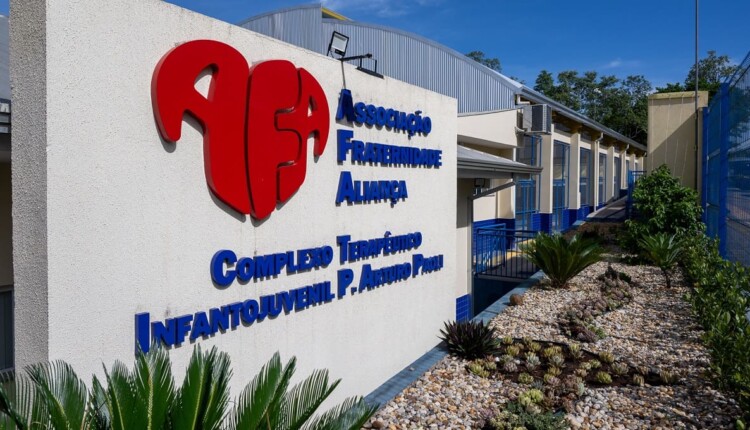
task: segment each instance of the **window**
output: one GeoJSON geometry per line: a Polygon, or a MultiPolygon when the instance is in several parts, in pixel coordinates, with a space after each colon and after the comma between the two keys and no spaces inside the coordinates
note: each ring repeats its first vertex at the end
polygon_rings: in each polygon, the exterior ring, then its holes
{"type": "Polygon", "coordinates": [[[568,205],[568,194],[567,190],[569,170],[569,145],[556,141],[554,142],[553,163],[553,211],[551,219],[551,232],[557,232],[562,231],[567,227],[564,223],[564,215],[568,205]]]}
{"type": "Polygon", "coordinates": [[[580,185],[579,189],[580,193],[580,203],[581,207],[591,205],[591,190],[590,186],[591,174],[591,152],[589,149],[581,148],[580,153],[580,185]]]}
{"type": "Polygon", "coordinates": [[[600,153],[599,156],[599,189],[598,204],[603,204],[606,200],[605,191],[605,186],[607,166],[607,155],[600,153]]]}
{"type": "Polygon", "coordinates": [[[8,369],[14,367],[14,352],[13,307],[13,297],[12,290],[2,290],[3,287],[0,287],[0,370],[8,369]]]}
{"type": "MultiPolygon", "coordinates": [[[[515,230],[532,230],[532,215],[538,212],[538,175],[533,175],[530,179],[518,181],[516,187],[516,206],[515,217],[516,221],[515,230]]],[[[517,150],[516,161],[529,165],[535,166],[538,165],[540,145],[539,146],[540,138],[533,136],[525,136],[521,145],[517,150]]]]}

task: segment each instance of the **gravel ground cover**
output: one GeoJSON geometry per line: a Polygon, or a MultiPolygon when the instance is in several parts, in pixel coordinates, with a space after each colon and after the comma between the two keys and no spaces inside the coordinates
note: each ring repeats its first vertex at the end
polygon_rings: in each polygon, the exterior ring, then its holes
{"type": "MultiPolygon", "coordinates": [[[[635,286],[632,290],[633,300],[624,306],[597,318],[594,322],[607,333],[606,337],[594,343],[582,344],[583,348],[594,353],[610,350],[619,360],[634,366],[644,366],[656,370],[668,370],[680,374],[677,385],[648,386],[591,387],[564,412],[572,429],[733,429],[734,420],[740,412],[734,401],[712,387],[709,368],[709,357],[700,340],[701,329],[691,316],[689,304],[682,298],[687,290],[678,273],[670,290],[665,287],[663,276],[657,268],[613,263],[614,268],[630,275],[635,286]]],[[[464,369],[469,362],[449,355],[382,408],[365,428],[408,429],[479,429],[483,411],[514,399],[529,387],[506,380],[480,378],[464,369]]],[[[586,269],[574,279],[572,288],[564,290],[550,290],[536,287],[526,292],[522,305],[508,308],[491,322],[498,335],[561,342],[571,342],[560,331],[558,324],[559,312],[568,305],[591,299],[599,294],[599,277],[607,268],[608,262],[600,262],[586,269]]]]}

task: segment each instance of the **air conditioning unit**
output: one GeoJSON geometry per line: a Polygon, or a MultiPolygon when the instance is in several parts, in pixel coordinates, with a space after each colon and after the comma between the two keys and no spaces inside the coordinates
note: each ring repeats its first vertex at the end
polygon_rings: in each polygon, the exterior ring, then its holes
{"type": "Polygon", "coordinates": [[[545,104],[537,104],[535,105],[526,105],[522,107],[523,116],[522,121],[524,130],[529,133],[551,133],[552,111],[549,105],[545,104]]]}

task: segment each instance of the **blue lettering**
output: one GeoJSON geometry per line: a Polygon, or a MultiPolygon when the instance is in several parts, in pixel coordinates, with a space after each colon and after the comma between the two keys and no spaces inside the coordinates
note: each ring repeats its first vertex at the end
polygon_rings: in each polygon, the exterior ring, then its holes
{"type": "Polygon", "coordinates": [[[237,257],[235,253],[230,250],[219,250],[213,257],[211,261],[211,275],[213,280],[217,285],[225,287],[231,284],[236,276],[236,271],[228,269],[224,273],[224,265],[231,265],[237,262],[237,257]]]}

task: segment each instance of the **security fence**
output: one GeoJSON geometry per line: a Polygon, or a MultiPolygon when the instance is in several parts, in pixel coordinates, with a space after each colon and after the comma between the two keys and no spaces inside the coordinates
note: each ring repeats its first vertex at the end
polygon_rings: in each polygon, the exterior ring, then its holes
{"type": "Polygon", "coordinates": [[[721,253],[725,258],[750,266],[750,249],[747,245],[750,241],[750,53],[732,77],[722,84],[719,91],[711,101],[703,116],[703,169],[702,202],[704,209],[704,220],[709,235],[718,238],[721,253]]]}

